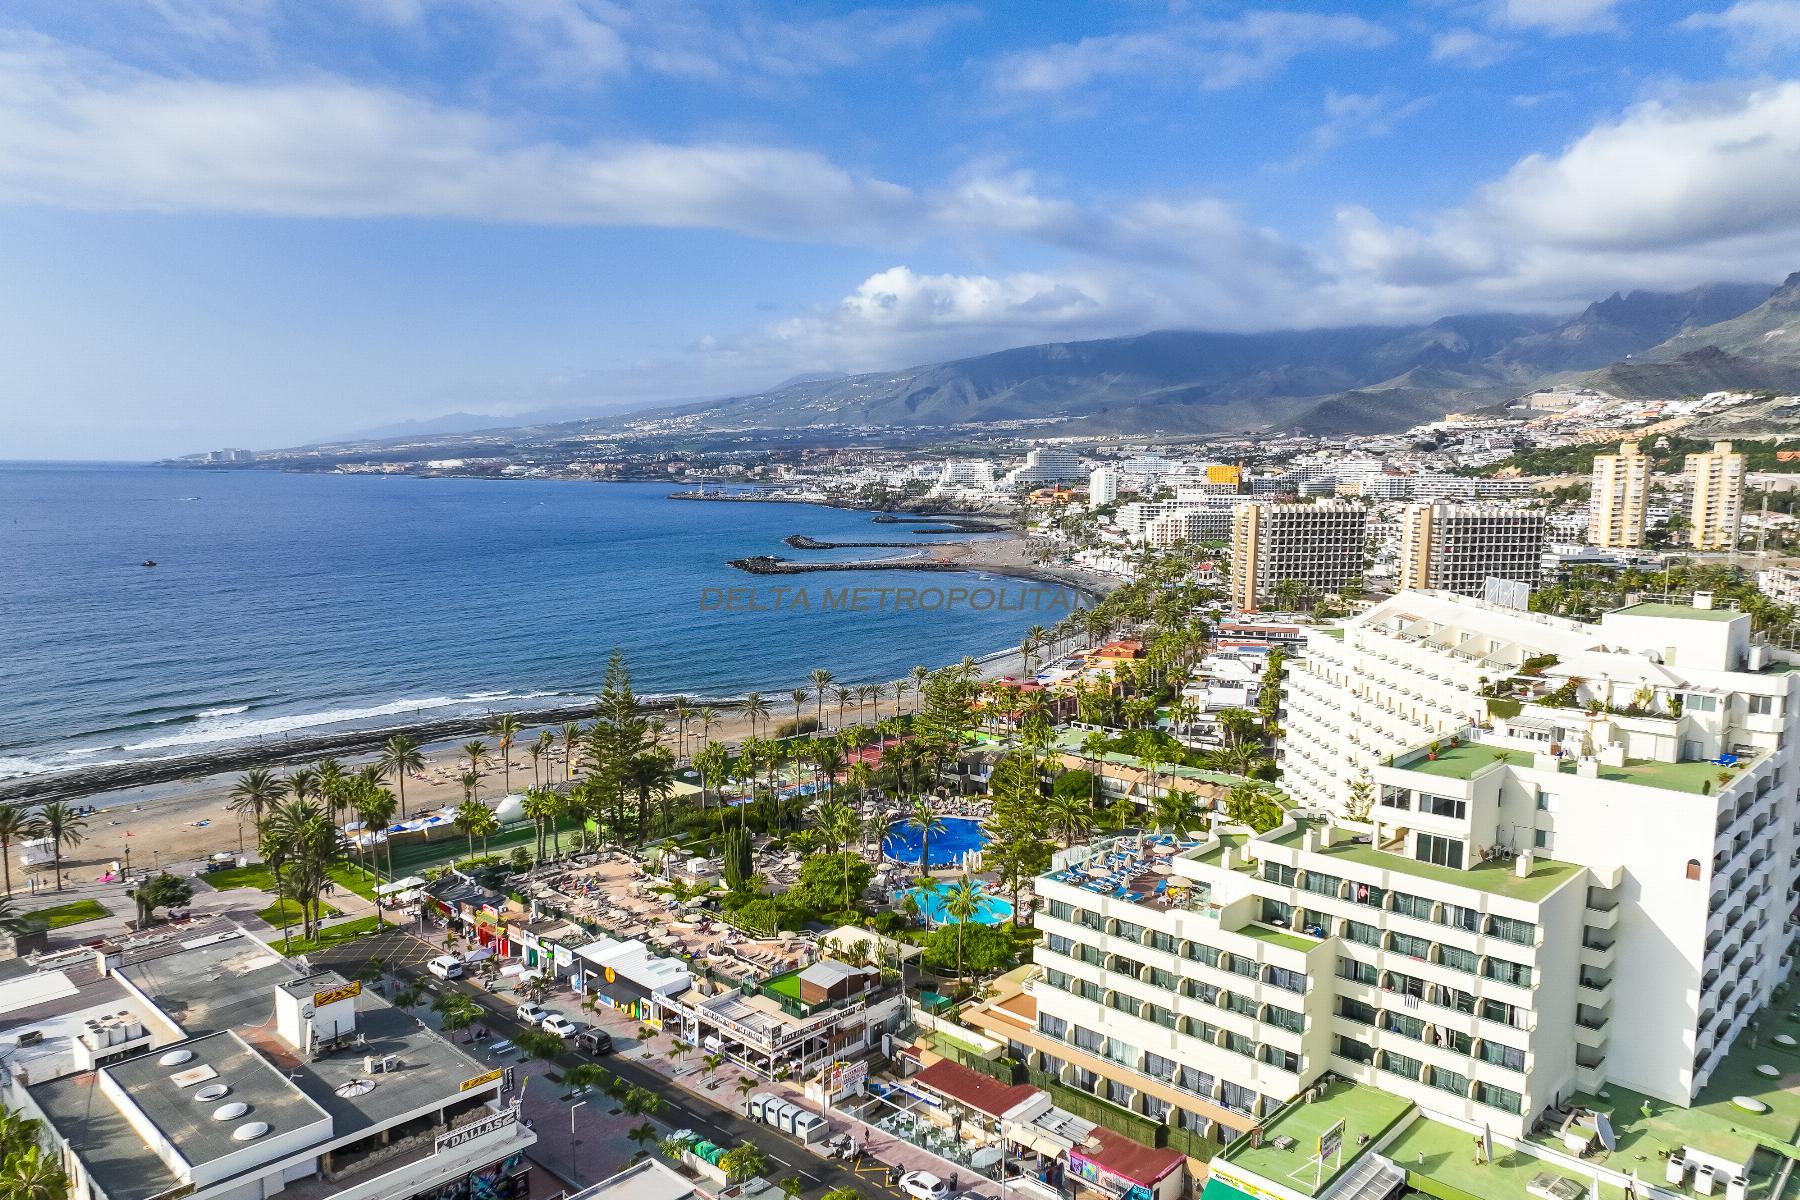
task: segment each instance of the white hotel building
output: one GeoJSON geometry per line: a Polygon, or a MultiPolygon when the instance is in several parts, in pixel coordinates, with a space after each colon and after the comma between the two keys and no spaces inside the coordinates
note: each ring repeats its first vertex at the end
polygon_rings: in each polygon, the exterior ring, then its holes
{"type": "Polygon", "coordinates": [[[1168,1142],[1194,1151],[1193,1137],[1224,1141],[1255,1127],[1331,1073],[1411,1101],[1422,1114],[1506,1138],[1525,1138],[1546,1109],[1579,1094],[1688,1106],[1788,972],[1793,934],[1796,768],[1789,761],[1800,671],[1751,639],[1748,617],[1723,609],[1640,603],[1592,625],[1536,616],[1446,594],[1405,592],[1337,630],[1311,632],[1307,659],[1291,673],[1282,749],[1299,818],[1261,835],[1214,833],[1196,843],[1118,838],[1066,851],[1038,882],[1041,974],[1008,1010],[973,1018],[1039,1072],[1169,1126],[1168,1142]],[[1344,815],[1345,785],[1366,767],[1374,800],[1364,821],[1344,815]],[[1484,676],[1516,694],[1488,714],[1477,682],[1484,676]]]}

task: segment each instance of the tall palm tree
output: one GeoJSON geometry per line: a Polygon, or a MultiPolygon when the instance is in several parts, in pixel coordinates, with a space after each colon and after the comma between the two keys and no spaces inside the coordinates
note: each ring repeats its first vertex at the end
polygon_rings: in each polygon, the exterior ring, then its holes
{"type": "Polygon", "coordinates": [[[916,665],[911,672],[912,683],[915,700],[914,711],[918,711],[922,702],[924,686],[930,676],[930,670],[923,665],[916,665]]]}
{"type": "Polygon", "coordinates": [[[278,803],[285,790],[285,785],[266,768],[256,767],[244,773],[231,790],[231,799],[227,806],[230,810],[251,815],[254,826],[260,831],[265,813],[278,803]]]}
{"type": "Polygon", "coordinates": [[[345,805],[345,799],[342,788],[346,775],[340,761],[334,757],[323,758],[317,765],[318,781],[318,794],[325,800],[335,820],[345,805]]]}
{"type": "Polygon", "coordinates": [[[1091,802],[1078,796],[1056,795],[1049,800],[1048,814],[1051,824],[1060,835],[1065,848],[1070,846],[1093,827],[1094,810],[1091,802]]]}
{"type": "Polygon", "coordinates": [[[668,831],[668,813],[667,802],[672,793],[675,780],[673,756],[664,747],[653,747],[633,757],[627,764],[625,773],[627,785],[638,794],[638,839],[641,845],[646,836],[649,822],[648,808],[652,797],[658,801],[662,816],[662,827],[665,835],[668,831]]]}
{"type": "Polygon", "coordinates": [[[303,766],[293,771],[284,781],[287,791],[293,798],[301,800],[318,797],[320,793],[320,777],[316,768],[303,766]]]}
{"type": "MultiPolygon", "coordinates": [[[[345,860],[345,838],[329,813],[312,800],[295,798],[278,805],[265,824],[260,851],[276,877],[278,902],[293,897],[300,909],[304,938],[315,938],[321,911],[321,897],[332,885],[329,868],[345,860]]],[[[285,943],[288,928],[287,905],[282,903],[285,943]]]]}
{"type": "Polygon", "coordinates": [[[845,712],[849,702],[858,694],[851,688],[835,684],[831,689],[832,698],[838,708],[839,714],[838,724],[841,729],[844,724],[845,712]]]}
{"type": "Polygon", "coordinates": [[[943,822],[932,809],[929,800],[921,795],[914,800],[911,811],[911,819],[919,828],[921,839],[920,862],[920,875],[929,877],[929,847],[932,834],[944,832],[946,828],[943,822]]]}
{"type": "MultiPolygon", "coordinates": [[[[392,879],[391,841],[387,837],[386,830],[397,810],[397,801],[394,793],[386,788],[370,784],[358,790],[355,805],[358,817],[364,824],[364,833],[372,839],[375,831],[382,831],[381,845],[386,848],[388,878],[392,879]]],[[[379,927],[382,923],[381,907],[378,901],[375,906],[379,927]]],[[[376,844],[371,840],[371,848],[376,844]]]]}
{"type": "Polygon", "coordinates": [[[478,739],[466,743],[462,748],[462,753],[469,761],[469,773],[475,777],[476,782],[472,798],[478,799],[479,780],[482,766],[491,760],[491,754],[485,742],[478,739]]]}
{"type": "Polygon", "coordinates": [[[491,818],[491,812],[476,799],[470,798],[461,803],[454,812],[452,822],[467,837],[470,860],[474,858],[474,840],[486,828],[487,819],[491,818]]]}
{"type": "Polygon", "coordinates": [[[721,743],[709,741],[693,755],[693,765],[699,771],[701,779],[700,805],[702,814],[706,811],[707,790],[709,786],[716,790],[723,781],[728,764],[728,753],[721,743]]]}
{"type": "Polygon", "coordinates": [[[790,698],[794,704],[795,714],[794,728],[793,732],[796,737],[801,733],[801,721],[802,707],[810,694],[807,688],[795,688],[790,693],[790,698]]]}
{"type": "Polygon", "coordinates": [[[963,953],[963,934],[966,925],[976,917],[981,908],[982,893],[972,882],[970,876],[965,874],[950,886],[944,896],[944,908],[946,916],[956,924],[957,938],[957,976],[962,977],[963,953]]]}
{"type": "Polygon", "coordinates": [[[541,769],[555,743],[555,736],[549,729],[543,729],[528,749],[532,760],[534,786],[541,786],[541,769]]]}
{"type": "Polygon", "coordinates": [[[742,706],[745,714],[750,720],[752,738],[757,734],[757,721],[768,717],[770,711],[768,701],[760,693],[752,692],[746,696],[742,706]]]}
{"type": "Polygon", "coordinates": [[[579,724],[571,722],[564,725],[561,731],[561,738],[565,756],[564,771],[565,784],[569,781],[577,745],[582,738],[583,732],[579,724]]]}
{"type": "Polygon", "coordinates": [[[10,864],[14,845],[41,836],[41,822],[25,806],[13,803],[0,803],[0,870],[4,871],[5,894],[10,896],[12,890],[10,880],[10,864]]]}
{"type": "Polygon", "coordinates": [[[710,741],[710,726],[719,720],[719,712],[715,707],[705,706],[700,709],[697,715],[702,726],[701,735],[701,740],[703,744],[710,741]]]}
{"type": "Polygon", "coordinates": [[[534,787],[526,792],[523,804],[523,814],[534,822],[536,857],[539,861],[544,860],[547,823],[554,819],[560,805],[558,796],[552,790],[534,787]]]}
{"type": "Polygon", "coordinates": [[[489,726],[489,736],[495,739],[503,768],[503,785],[505,794],[510,795],[510,774],[511,758],[510,753],[520,729],[520,723],[517,717],[510,714],[503,714],[495,719],[489,726]]]}
{"type": "Polygon", "coordinates": [[[52,842],[53,868],[56,875],[56,889],[60,892],[63,888],[61,865],[63,848],[73,848],[83,841],[87,818],[77,815],[73,806],[58,800],[42,805],[37,817],[41,836],[50,838],[52,842]]]}
{"type": "Polygon", "coordinates": [[[671,712],[676,721],[678,738],[676,752],[678,762],[686,757],[686,740],[688,724],[694,715],[694,711],[688,703],[686,697],[676,697],[672,705],[671,712]]]}
{"type": "Polygon", "coordinates": [[[851,874],[852,848],[862,829],[862,822],[851,807],[841,801],[833,801],[819,812],[819,828],[842,859],[844,882],[844,906],[846,910],[854,908],[855,897],[851,894],[851,874]]]}
{"type": "Polygon", "coordinates": [[[378,764],[383,773],[392,775],[396,782],[401,820],[409,819],[405,796],[405,780],[409,774],[421,772],[425,769],[425,759],[416,740],[404,733],[398,733],[391,736],[384,745],[378,764]]]}
{"type": "Polygon", "coordinates": [[[830,687],[834,681],[834,676],[830,671],[824,668],[816,668],[809,673],[812,687],[817,697],[818,706],[817,717],[820,726],[823,727],[823,705],[830,687]]]}

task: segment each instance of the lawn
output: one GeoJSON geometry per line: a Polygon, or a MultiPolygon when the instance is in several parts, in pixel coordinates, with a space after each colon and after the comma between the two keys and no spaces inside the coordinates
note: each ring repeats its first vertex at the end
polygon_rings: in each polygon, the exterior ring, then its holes
{"type": "Polygon", "coordinates": [[[35,928],[58,929],[98,919],[110,915],[109,909],[92,899],[83,899],[25,914],[22,919],[35,928]]]}
{"type": "MultiPolygon", "coordinates": [[[[1561,1161],[1551,1162],[1496,1144],[1492,1163],[1478,1164],[1475,1160],[1475,1136],[1426,1119],[1415,1120],[1386,1150],[1388,1157],[1408,1171],[1410,1185],[1424,1194],[1446,1200],[1532,1200],[1531,1184],[1540,1175],[1547,1174],[1566,1179],[1579,1186],[1584,1198],[1589,1196],[1592,1178],[1561,1161]]],[[[1600,1189],[1601,1200],[1617,1200],[1624,1195],[1620,1188],[1604,1184],[1600,1189]]],[[[1640,1179],[1651,1180],[1649,1169],[1640,1169],[1640,1179]]]]}
{"type": "MultiPolygon", "coordinates": [[[[298,925],[302,920],[302,912],[300,904],[291,898],[283,898],[277,902],[259,911],[256,915],[271,926],[278,929],[283,925],[284,917],[289,924],[298,925]]],[[[329,918],[341,915],[341,911],[329,905],[322,905],[322,915],[329,918]]]]}
{"type": "MultiPolygon", "coordinates": [[[[414,837],[398,842],[383,850],[384,862],[390,848],[394,872],[400,877],[421,872],[425,867],[445,864],[468,856],[468,840],[451,827],[445,826],[434,832],[430,839],[414,837]]],[[[536,832],[534,825],[527,821],[510,827],[488,840],[487,853],[503,855],[519,844],[535,849],[536,832]]],[[[572,850],[576,836],[571,823],[563,829],[561,843],[565,853],[572,850]]],[[[482,849],[478,839],[475,852],[479,855],[482,849]]]]}
{"type": "MultiPolygon", "coordinates": [[[[274,894],[277,890],[273,871],[265,864],[258,863],[239,868],[232,868],[205,873],[200,877],[217,890],[247,887],[274,894]]],[[[355,864],[336,864],[327,871],[335,884],[367,899],[373,899],[377,878],[355,864]]]]}
{"type": "Polygon", "coordinates": [[[319,937],[311,940],[296,936],[284,943],[279,934],[267,939],[271,945],[288,957],[311,953],[352,940],[359,936],[373,934],[377,928],[377,916],[372,915],[354,919],[322,930],[319,937]]]}

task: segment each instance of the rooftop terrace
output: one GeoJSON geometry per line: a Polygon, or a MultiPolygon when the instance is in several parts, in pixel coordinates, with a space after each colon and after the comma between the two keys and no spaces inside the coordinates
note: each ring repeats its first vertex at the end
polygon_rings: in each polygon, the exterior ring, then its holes
{"type": "MultiPolygon", "coordinates": [[[[1719,786],[1718,773],[1725,769],[1707,760],[1675,763],[1631,758],[1618,767],[1601,764],[1598,769],[1598,778],[1602,780],[1703,795],[1719,786]]],[[[1530,752],[1477,742],[1441,748],[1435,761],[1424,755],[1395,764],[1405,770],[1430,776],[1466,781],[1489,766],[1499,763],[1521,768],[1532,768],[1535,756],[1530,752]]],[[[1558,766],[1560,773],[1572,775],[1577,772],[1574,758],[1565,757],[1558,766]]]]}
{"type": "MultiPolygon", "coordinates": [[[[1544,1174],[1568,1181],[1582,1200],[1588,1200],[1594,1177],[1496,1144],[1493,1161],[1483,1164],[1476,1162],[1475,1135],[1433,1121],[1421,1119],[1413,1121],[1385,1150],[1388,1157],[1408,1172],[1408,1184],[1419,1192],[1446,1200],[1543,1200],[1543,1194],[1530,1188],[1544,1174]]],[[[1600,1191],[1601,1200],[1623,1200],[1623,1189],[1602,1185],[1600,1191]]],[[[1639,1174],[1647,1182],[1660,1182],[1660,1172],[1652,1179],[1647,1169],[1639,1174]]]]}
{"type": "Polygon", "coordinates": [[[1689,605],[1655,602],[1643,602],[1615,610],[1616,615],[1637,617],[1668,618],[1714,622],[1727,622],[1746,615],[1737,609],[1725,608],[1700,609],[1689,605]]]}
{"type": "MultiPolygon", "coordinates": [[[[1500,860],[1478,863],[1464,870],[1421,862],[1401,854],[1379,849],[1367,843],[1340,841],[1331,846],[1317,850],[1317,854],[1362,865],[1533,902],[1542,900],[1583,870],[1582,866],[1535,857],[1531,874],[1522,878],[1516,874],[1516,861],[1500,860]]],[[[1289,848],[1301,846],[1305,831],[1302,825],[1269,840],[1269,844],[1289,848]]]]}
{"type": "Polygon", "coordinates": [[[1221,1153],[1222,1161],[1309,1196],[1317,1195],[1359,1156],[1358,1138],[1366,1134],[1372,1143],[1413,1108],[1410,1101],[1368,1086],[1341,1081],[1325,1088],[1320,1099],[1312,1103],[1296,1102],[1277,1114],[1265,1127],[1261,1145],[1253,1148],[1247,1135],[1233,1142],[1221,1153]],[[1344,1124],[1343,1153],[1336,1166],[1327,1161],[1320,1181],[1315,1187],[1315,1175],[1310,1166],[1316,1155],[1320,1136],[1341,1120],[1344,1124]]]}

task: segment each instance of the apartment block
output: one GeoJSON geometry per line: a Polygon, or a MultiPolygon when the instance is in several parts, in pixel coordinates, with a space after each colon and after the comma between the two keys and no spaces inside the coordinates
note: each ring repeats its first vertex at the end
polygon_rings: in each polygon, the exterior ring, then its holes
{"type": "Polygon", "coordinates": [[[1646,506],[1649,488],[1650,459],[1641,453],[1637,441],[1624,441],[1616,455],[1596,455],[1592,465],[1588,539],[1593,546],[1611,549],[1635,549],[1644,546],[1646,506]]]}
{"type": "MultiPolygon", "coordinates": [[[[1414,685],[1456,663],[1488,681],[1455,728],[1399,739],[1368,763],[1367,808],[1345,813],[1335,791],[1304,798],[1290,770],[1297,815],[1264,834],[1226,826],[1202,835],[1121,835],[1063,851],[1039,880],[1037,975],[1019,996],[968,1018],[1009,1045],[1038,1080],[1077,1089],[1152,1123],[1161,1142],[1228,1163],[1284,1165],[1261,1195],[1322,1195],[1304,1157],[1329,1131],[1290,1116],[1333,1098],[1361,1113],[1370,1145],[1416,1118],[1481,1138],[1600,1146],[1591,1107],[1609,1107],[1620,1124],[1651,1112],[1690,1173],[1704,1161],[1707,1180],[1753,1178],[1759,1142],[1700,1136],[1722,1088],[1728,1100],[1748,1087],[1743,1055],[1770,1055],[1750,1033],[1792,968],[1799,812],[1792,749],[1800,698],[1799,662],[1752,640],[1747,615],[1709,605],[1637,604],[1587,624],[1536,616],[1445,593],[1401,593],[1334,634],[1315,631],[1308,652],[1343,646],[1370,663],[1374,700],[1429,703],[1414,685]],[[1284,1122],[1298,1133],[1269,1142],[1284,1122]]],[[[1352,682],[1289,694],[1283,751],[1329,742],[1333,765],[1312,784],[1352,777],[1346,735],[1321,728],[1352,682]]]]}
{"type": "Polygon", "coordinates": [[[1742,513],[1745,476],[1745,456],[1732,451],[1732,442],[1716,442],[1712,451],[1688,455],[1685,460],[1684,480],[1688,496],[1689,541],[1695,550],[1725,550],[1736,545],[1742,513]]]}
{"type": "Polygon", "coordinates": [[[1097,467],[1090,473],[1088,487],[1090,508],[1098,508],[1115,502],[1119,496],[1120,478],[1117,469],[1110,467],[1097,467]]]}
{"type": "Polygon", "coordinates": [[[1482,506],[1429,503],[1408,506],[1403,513],[1398,576],[1400,589],[1444,590],[1470,596],[1481,595],[1487,578],[1514,580],[1535,585],[1540,577],[1547,532],[1545,512],[1511,506],[1482,506]]]}
{"type": "Polygon", "coordinates": [[[1254,611],[1280,581],[1292,579],[1325,592],[1335,591],[1363,570],[1367,512],[1361,505],[1333,501],[1313,504],[1283,503],[1241,506],[1235,511],[1232,535],[1231,601],[1240,609],[1254,611]]]}

